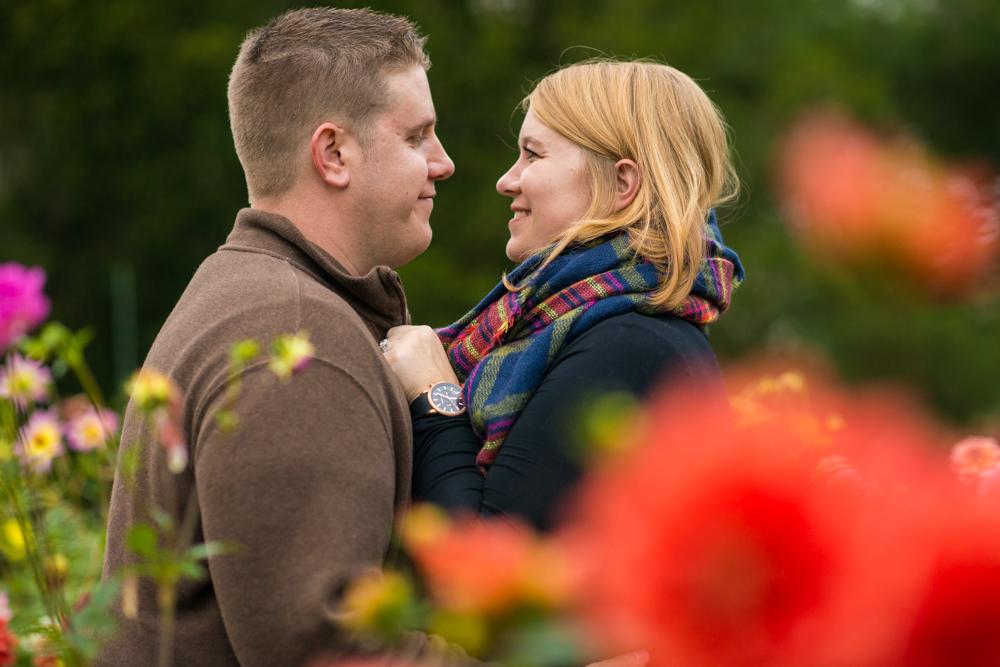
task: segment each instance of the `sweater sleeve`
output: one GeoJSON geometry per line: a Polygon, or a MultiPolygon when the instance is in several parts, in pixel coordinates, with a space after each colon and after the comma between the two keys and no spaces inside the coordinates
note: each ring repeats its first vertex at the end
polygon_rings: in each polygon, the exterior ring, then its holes
{"type": "Polygon", "coordinates": [[[480,445],[467,420],[430,415],[414,420],[415,464],[414,492],[425,499],[450,509],[477,508],[482,515],[519,515],[544,530],[558,517],[559,501],[583,474],[576,455],[580,444],[576,440],[581,413],[593,398],[607,392],[626,392],[641,398],[663,383],[684,382],[722,386],[717,363],[704,335],[690,323],[674,318],[657,318],[630,314],[609,319],[582,335],[560,354],[510,431],[486,477],[475,467],[475,457],[480,445]]]}
{"type": "Polygon", "coordinates": [[[394,462],[390,432],[364,387],[344,369],[316,358],[310,368],[285,386],[260,366],[244,373],[239,409],[242,425],[232,434],[223,434],[209,417],[204,418],[193,460],[205,541],[232,541],[240,546],[236,553],[211,557],[208,565],[226,633],[240,664],[248,667],[303,663],[314,655],[351,650],[351,639],[344,634],[340,603],[346,584],[364,569],[381,566],[393,520],[394,462]],[[337,397],[336,409],[330,409],[331,397],[337,397]]]}

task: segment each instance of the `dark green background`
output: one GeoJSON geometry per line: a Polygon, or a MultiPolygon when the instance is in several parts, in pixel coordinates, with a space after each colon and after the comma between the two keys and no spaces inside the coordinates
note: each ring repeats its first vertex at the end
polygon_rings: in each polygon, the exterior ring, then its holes
{"type": "MultiPolygon", "coordinates": [[[[656,56],[697,78],[723,110],[733,130],[744,192],[738,206],[723,212],[725,241],[741,253],[749,278],[710,337],[721,358],[734,359],[758,351],[805,351],[827,357],[847,380],[885,380],[907,386],[950,420],[985,427],[1000,416],[1000,303],[995,296],[939,303],[894,280],[825,269],[794,250],[776,212],[770,176],[776,138],[800,112],[818,103],[835,104],[883,130],[906,130],[947,158],[981,158],[1000,165],[1000,2],[993,0],[501,0],[372,2],[375,9],[408,15],[430,36],[431,84],[440,120],[439,135],[458,167],[454,177],[441,184],[433,218],[435,240],[427,253],[401,270],[415,322],[439,325],[455,319],[477,301],[510,265],[504,256],[509,200],[496,194],[493,184],[515,158],[514,139],[521,118],[512,112],[531,82],[561,64],[595,54],[656,56]]],[[[294,4],[272,0],[77,1],[71,0],[0,1],[0,259],[45,266],[56,317],[74,328],[92,324],[99,334],[89,353],[96,372],[108,389],[114,384],[110,278],[112,267],[130,262],[136,277],[139,361],[199,263],[223,242],[246,195],[242,173],[231,144],[225,98],[226,79],[244,33],[294,4]]]]}

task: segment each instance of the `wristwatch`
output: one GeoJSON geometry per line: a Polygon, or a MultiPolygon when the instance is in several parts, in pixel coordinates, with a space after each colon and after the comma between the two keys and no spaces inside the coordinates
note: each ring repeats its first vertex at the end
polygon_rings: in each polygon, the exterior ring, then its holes
{"type": "Polygon", "coordinates": [[[456,416],[466,412],[466,407],[462,395],[462,388],[452,382],[439,382],[430,385],[429,389],[419,395],[409,403],[411,416],[416,417],[431,414],[440,414],[446,416],[456,416]]]}

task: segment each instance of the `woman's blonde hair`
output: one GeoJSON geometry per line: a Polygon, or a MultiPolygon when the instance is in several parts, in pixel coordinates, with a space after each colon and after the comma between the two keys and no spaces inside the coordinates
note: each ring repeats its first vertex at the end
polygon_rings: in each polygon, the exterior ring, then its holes
{"type": "Polygon", "coordinates": [[[720,111],[691,78],[671,67],[648,60],[621,61],[598,59],[570,65],[542,79],[521,105],[524,111],[530,109],[542,124],[586,149],[592,201],[588,214],[558,237],[546,264],[571,244],[584,243],[618,231],[628,232],[635,253],[655,263],[662,277],[653,302],[670,308],[688,297],[698,273],[704,249],[703,233],[708,209],[736,196],[738,181],[730,157],[725,124],[720,111]],[[616,161],[628,158],[637,164],[642,183],[632,204],[614,212],[616,190],[616,161]]]}

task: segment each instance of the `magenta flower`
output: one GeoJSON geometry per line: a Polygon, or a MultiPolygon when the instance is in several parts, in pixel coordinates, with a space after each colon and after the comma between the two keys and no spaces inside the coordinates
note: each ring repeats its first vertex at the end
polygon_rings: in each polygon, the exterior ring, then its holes
{"type": "Polygon", "coordinates": [[[45,272],[41,267],[26,268],[19,264],[12,262],[0,265],[0,352],[43,321],[50,312],[50,301],[42,292],[46,277],[45,272]]]}
{"type": "Polygon", "coordinates": [[[49,472],[53,459],[64,453],[62,438],[62,426],[59,421],[56,410],[37,410],[22,429],[19,435],[18,441],[14,448],[14,453],[18,456],[25,467],[33,470],[37,473],[49,472]]]}
{"type": "Polygon", "coordinates": [[[17,353],[13,353],[4,367],[0,368],[0,398],[6,398],[23,409],[27,407],[29,402],[38,403],[48,402],[50,395],[49,390],[52,383],[52,376],[49,370],[39,362],[27,359],[17,353]]]}
{"type": "Polygon", "coordinates": [[[117,431],[120,424],[118,415],[112,411],[104,409],[98,411],[92,407],[71,419],[66,429],[66,435],[70,448],[76,451],[90,451],[104,447],[117,431]]]}

